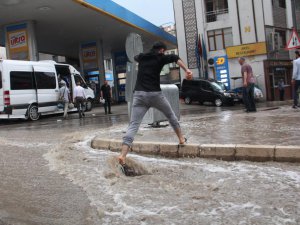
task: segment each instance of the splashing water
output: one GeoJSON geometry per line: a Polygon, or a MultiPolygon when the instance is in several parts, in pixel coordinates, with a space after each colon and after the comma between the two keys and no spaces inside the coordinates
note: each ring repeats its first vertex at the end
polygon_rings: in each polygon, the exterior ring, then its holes
{"type": "Polygon", "coordinates": [[[296,164],[262,163],[234,162],[226,162],[213,160],[195,159],[185,159],[171,160],[163,158],[147,157],[130,154],[128,162],[136,168],[140,169],[142,176],[132,177],[118,176],[113,168],[117,153],[101,150],[95,150],[89,147],[92,136],[74,144],[70,149],[69,142],[45,155],[51,169],[59,171],[76,184],[82,187],[86,192],[92,205],[97,208],[99,217],[103,224],[210,224],[300,224],[300,190],[300,167],[296,164]]]}

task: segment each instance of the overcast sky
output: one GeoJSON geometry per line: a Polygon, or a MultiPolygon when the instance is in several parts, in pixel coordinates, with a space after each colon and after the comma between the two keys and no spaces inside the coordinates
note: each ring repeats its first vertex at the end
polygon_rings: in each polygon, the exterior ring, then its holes
{"type": "Polygon", "coordinates": [[[171,22],[174,23],[174,15],[173,4],[172,0],[112,0],[115,2],[147,20],[156,25],[159,26],[163,24],[171,22]]]}

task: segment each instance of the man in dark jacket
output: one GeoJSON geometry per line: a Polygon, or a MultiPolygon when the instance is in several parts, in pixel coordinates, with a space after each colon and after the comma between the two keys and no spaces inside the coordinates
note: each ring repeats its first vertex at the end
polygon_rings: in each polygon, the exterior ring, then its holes
{"type": "Polygon", "coordinates": [[[164,53],[167,48],[165,44],[161,42],[156,42],[153,46],[150,52],[144,54],[142,53],[134,57],[139,64],[138,67],[138,72],[136,84],[133,97],[132,112],[129,126],[127,130],[126,134],[123,138],[123,142],[120,156],[118,158],[121,165],[125,166],[126,156],[131,146],[144,116],[150,107],[153,107],[161,111],[168,119],[179,140],[179,144],[183,144],[186,142],[186,138],[182,134],[178,119],[172,109],[168,101],[161,91],[160,84],[160,73],[164,65],[175,62],[186,72],[186,79],[192,79],[192,73],[185,65],[178,56],[173,54],[169,55],[165,55],[164,53]]]}
{"type": "Polygon", "coordinates": [[[104,104],[105,114],[107,114],[107,107],[108,109],[108,113],[111,114],[112,114],[111,110],[111,106],[112,92],[110,85],[109,86],[108,81],[105,80],[104,83],[101,88],[101,99],[102,97],[105,101],[104,104]]]}

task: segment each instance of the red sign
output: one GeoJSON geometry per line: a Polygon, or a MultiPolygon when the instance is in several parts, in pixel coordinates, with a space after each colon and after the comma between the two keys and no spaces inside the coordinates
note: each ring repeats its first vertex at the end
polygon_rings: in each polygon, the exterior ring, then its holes
{"type": "Polygon", "coordinates": [[[300,41],[297,31],[294,29],[290,38],[286,47],[287,50],[296,49],[294,48],[299,48],[300,46],[300,41]]]}

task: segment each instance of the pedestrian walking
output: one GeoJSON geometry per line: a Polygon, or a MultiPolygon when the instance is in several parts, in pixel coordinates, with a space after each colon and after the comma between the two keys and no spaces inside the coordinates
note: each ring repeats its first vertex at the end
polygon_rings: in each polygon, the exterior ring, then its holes
{"type": "Polygon", "coordinates": [[[105,100],[104,105],[105,113],[106,115],[108,111],[109,114],[112,114],[111,109],[112,90],[109,84],[108,85],[108,81],[105,80],[103,86],[102,84],[101,89],[100,98],[101,98],[105,100]]]}
{"type": "Polygon", "coordinates": [[[284,101],[284,97],[285,89],[284,91],[285,87],[284,80],[282,79],[280,79],[278,83],[278,87],[280,96],[280,101],[284,101]]]}
{"type": "Polygon", "coordinates": [[[247,112],[256,112],[256,108],[254,95],[255,79],[254,74],[253,76],[253,71],[251,66],[245,62],[245,58],[241,57],[238,60],[238,61],[241,66],[241,72],[243,80],[243,99],[245,106],[246,109],[244,110],[247,112]]]}
{"type": "Polygon", "coordinates": [[[76,84],[78,85],[74,88],[74,101],[76,104],[77,110],[78,108],[79,118],[81,118],[85,116],[85,115],[83,111],[84,110],[84,106],[86,99],[85,91],[83,87],[81,87],[81,84],[79,80],[76,84]]]}
{"type": "Polygon", "coordinates": [[[64,106],[64,111],[63,118],[66,119],[67,119],[68,115],[68,111],[69,103],[71,98],[69,89],[66,84],[66,82],[62,81],[60,83],[61,86],[59,90],[60,95],[59,99],[63,102],[64,106]]]}
{"type": "Polygon", "coordinates": [[[165,44],[161,42],[156,42],[148,53],[141,53],[134,58],[138,63],[138,70],[137,79],[134,91],[132,106],[132,111],[129,126],[123,140],[121,152],[118,158],[119,162],[123,167],[126,175],[126,156],[132,145],[135,136],[138,130],[142,120],[145,114],[151,106],[161,111],[168,119],[179,140],[179,144],[184,144],[187,140],[183,135],[177,118],[168,101],[161,91],[160,84],[160,74],[164,65],[175,62],[186,72],[186,79],[192,79],[192,73],[178,56],[173,54],[167,55],[164,54],[167,48],[165,44]]]}
{"type": "Polygon", "coordinates": [[[298,99],[299,97],[297,92],[300,85],[300,53],[299,51],[295,51],[296,58],[297,59],[293,60],[293,69],[292,84],[294,88],[293,91],[293,95],[294,101],[293,108],[298,108],[298,99]]]}

